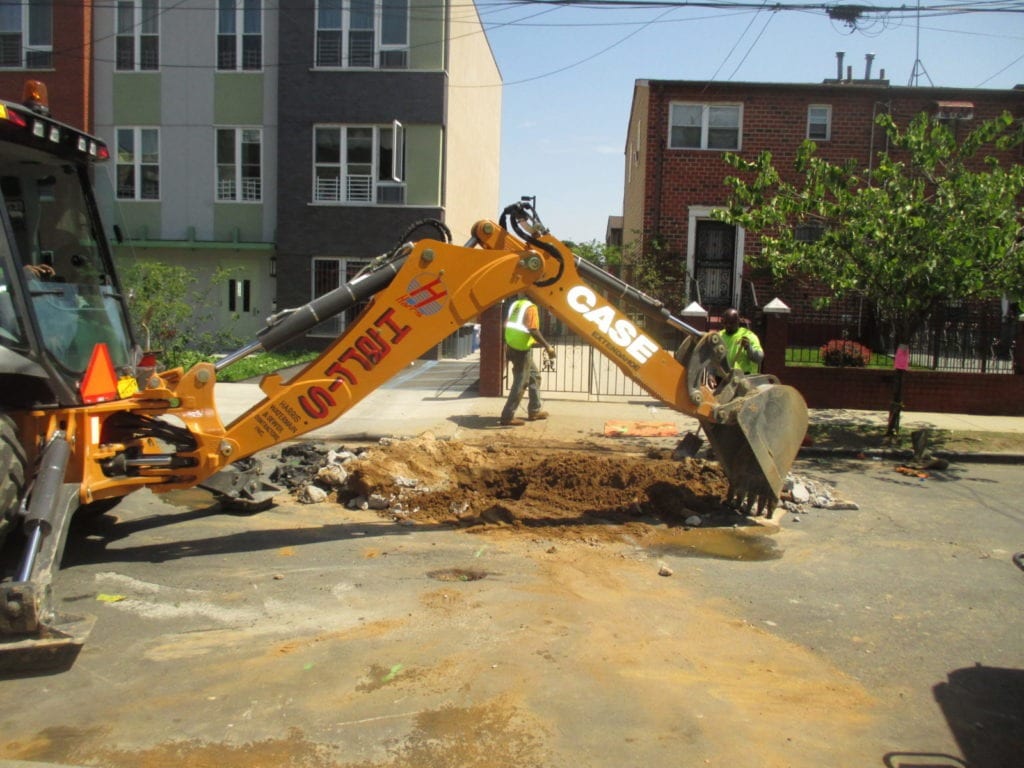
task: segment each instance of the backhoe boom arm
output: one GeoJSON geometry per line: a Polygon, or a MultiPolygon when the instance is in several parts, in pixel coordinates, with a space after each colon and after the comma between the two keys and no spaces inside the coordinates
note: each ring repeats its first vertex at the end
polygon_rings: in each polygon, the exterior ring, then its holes
{"type": "Polygon", "coordinates": [[[769,376],[749,376],[729,368],[719,334],[699,332],[672,316],[661,303],[584,261],[548,233],[527,207],[507,208],[500,222],[480,221],[465,247],[430,239],[404,244],[354,281],[272,321],[253,344],[219,362],[149,374],[135,395],[77,407],[14,411],[6,421],[24,436],[25,466],[41,466],[22,506],[27,540],[17,578],[0,585],[0,637],[14,635],[31,651],[47,636],[55,649],[80,648],[90,624],[77,617],[64,617],[59,628],[49,598],[54,566],[59,563],[70,518],[80,504],[104,506],[142,487],[158,493],[201,486],[221,496],[256,502],[260,471],[253,455],[331,423],[430,349],[491,306],[523,291],[612,361],[653,396],[677,410],[698,419],[730,484],[730,499],[742,508],[771,513],[807,428],[807,409],[800,394],[769,376]],[[225,426],[214,403],[217,371],[255,350],[273,348],[304,333],[322,321],[365,302],[362,311],[317,359],[286,381],[278,374],[267,375],[260,384],[264,399],[225,426]],[[648,317],[685,332],[686,337],[675,353],[664,350],[648,331],[608,301],[607,293],[640,308],[648,317]]]}

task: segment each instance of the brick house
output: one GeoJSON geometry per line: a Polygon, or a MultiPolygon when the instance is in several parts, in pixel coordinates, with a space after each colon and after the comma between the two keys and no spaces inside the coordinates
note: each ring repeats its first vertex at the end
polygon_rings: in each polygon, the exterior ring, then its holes
{"type": "MultiPolygon", "coordinates": [[[[711,219],[711,211],[727,203],[729,191],[722,181],[734,171],[722,161],[727,150],[751,160],[764,150],[771,151],[776,168],[786,177],[801,141],[817,141],[819,157],[837,163],[850,159],[867,168],[887,138],[874,122],[879,112],[890,112],[901,126],[921,111],[938,116],[960,133],[1005,111],[1018,118],[1024,117],[1024,86],[1006,90],[892,86],[883,76],[871,78],[869,57],[864,78],[854,80],[848,68],[844,78],[840,54],[837,77],[815,84],[773,83],[713,83],[689,81],[638,80],[635,85],[626,143],[623,221],[624,261],[657,249],[669,265],[675,260],[682,278],[660,297],[677,313],[695,300],[708,312],[709,327],[717,328],[717,315],[728,306],[738,306],[745,315],[757,319],[769,353],[762,368],[801,390],[811,407],[888,408],[897,378],[891,369],[830,369],[787,366],[784,351],[807,328],[761,316],[761,307],[778,297],[797,315],[809,307],[821,289],[810,280],[795,280],[780,286],[749,269],[748,260],[758,247],[757,238],[738,228],[711,219]]],[[[901,396],[914,410],[1004,414],[1024,414],[1024,375],[925,371],[906,377],[901,396]]],[[[1018,324],[1014,371],[1024,374],[1024,325],[1018,324]]],[[[1007,162],[1021,162],[1020,149],[1003,156],[1007,162]]]]}
{"type": "Polygon", "coordinates": [[[0,98],[16,102],[21,102],[25,80],[41,80],[47,86],[52,116],[63,122],[92,131],[92,8],[90,4],[61,4],[59,8],[48,2],[27,2],[6,7],[0,35],[0,98]]]}
{"type": "Polygon", "coordinates": [[[885,134],[874,122],[880,112],[890,112],[901,126],[920,111],[945,117],[959,132],[1005,111],[1024,117],[1024,88],[1004,90],[893,86],[883,78],[870,78],[870,59],[864,79],[838,78],[815,84],[769,83],[713,83],[690,81],[638,80],[635,85],[627,134],[623,218],[624,256],[649,249],[656,240],[668,259],[678,259],[685,274],[670,305],[678,310],[697,300],[713,317],[729,306],[752,308],[751,296],[757,295],[759,306],[777,296],[794,309],[814,298],[804,290],[789,293],[750,273],[745,260],[757,247],[756,239],[738,228],[710,219],[711,211],[727,202],[729,192],[722,179],[734,172],[722,160],[727,150],[753,160],[760,151],[771,150],[776,167],[785,175],[801,142],[808,138],[818,143],[818,156],[834,163],[856,158],[865,168],[884,146],[885,134]]]}

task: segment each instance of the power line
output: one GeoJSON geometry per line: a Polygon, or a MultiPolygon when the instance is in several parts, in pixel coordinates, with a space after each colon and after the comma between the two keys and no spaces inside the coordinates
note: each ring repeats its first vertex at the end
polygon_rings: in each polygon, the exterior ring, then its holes
{"type": "Polygon", "coordinates": [[[775,17],[775,13],[773,10],[768,16],[765,22],[757,36],[752,42],[747,51],[738,63],[729,77],[729,80],[732,80],[755,47],[763,35],[771,21],[775,17]]]}
{"type": "MultiPolygon", "coordinates": [[[[524,16],[500,22],[481,22],[481,28],[450,36],[449,40],[489,33],[508,28],[527,27],[561,27],[582,28],[608,26],[609,22],[580,22],[530,23],[535,19],[566,9],[605,11],[657,9],[663,11],[652,19],[612,21],[615,26],[637,28],[600,50],[582,57],[571,63],[534,76],[487,86],[452,86],[457,87],[491,87],[512,86],[553,76],[587,63],[616,48],[641,32],[655,25],[688,23],[735,14],[754,13],[754,18],[766,8],[774,13],[787,10],[828,16],[851,26],[851,31],[866,31],[864,19],[880,14],[895,16],[891,21],[906,21],[912,13],[916,18],[918,8],[910,6],[895,7],[788,3],[768,6],[766,0],[759,3],[727,0],[650,0],[642,2],[631,0],[501,0],[497,2],[480,2],[475,5],[492,13],[530,8],[532,12],[524,16]],[[696,8],[714,11],[707,16],[684,18],[668,18],[669,12],[686,8],[696,8]],[[848,9],[841,14],[836,9],[848,9]],[[854,8],[860,16],[849,10],[854,8]]],[[[921,13],[935,16],[983,13],[1024,13],[1024,0],[979,0],[979,2],[921,6],[921,13]]],[[[266,2],[259,7],[279,13],[280,23],[305,23],[289,11],[316,9],[316,4],[310,2],[284,8],[266,2]]],[[[198,11],[214,12],[216,5],[185,5],[187,0],[178,1],[159,9],[158,15],[198,11]]],[[[263,62],[260,71],[293,67],[309,68],[309,60],[290,62],[263,62]]],[[[209,64],[171,64],[161,60],[159,68],[171,70],[212,69],[209,64]]],[[[730,77],[734,76],[765,31],[770,21],[770,17],[730,77]]],[[[52,52],[56,56],[73,57],[85,47],[76,46],[52,52]]],[[[91,42],[93,46],[119,35],[115,32],[94,37],[91,42]]],[[[93,8],[105,8],[113,12],[117,4],[105,1],[92,3],[93,8]]],[[[93,61],[116,65],[116,59],[92,56],[93,61]]],[[[81,0],[54,0],[54,5],[77,5],[81,0]]],[[[987,82],[1019,62],[1018,58],[983,82],[987,82]]],[[[713,77],[717,77],[718,73],[735,50],[735,45],[713,77]]],[[[423,46],[437,45],[444,40],[424,41],[423,46]]],[[[447,7],[470,7],[471,3],[455,3],[447,7]]],[[[955,30],[942,30],[962,34],[979,34],[955,30]]]]}

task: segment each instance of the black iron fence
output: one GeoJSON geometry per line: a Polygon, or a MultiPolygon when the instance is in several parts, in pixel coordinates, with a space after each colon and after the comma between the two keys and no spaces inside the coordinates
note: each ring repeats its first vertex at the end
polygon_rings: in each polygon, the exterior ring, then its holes
{"type": "MultiPolygon", "coordinates": [[[[1013,374],[1019,311],[1015,305],[1004,310],[997,303],[951,304],[941,309],[909,343],[909,364],[913,369],[949,372],[1013,374]]],[[[848,299],[821,310],[794,308],[787,320],[786,365],[822,365],[830,342],[852,342],[850,355],[838,355],[838,361],[847,365],[855,364],[854,354],[862,351],[861,363],[892,369],[896,352],[894,335],[878,319],[867,301],[848,299]]],[[[548,314],[541,313],[544,336],[558,349],[557,358],[542,371],[542,391],[583,394],[598,401],[603,397],[644,397],[647,393],[598,350],[548,314]]],[[[682,333],[672,329],[647,327],[648,334],[668,333],[669,337],[657,339],[665,349],[674,350],[682,340],[682,333]]],[[[752,307],[740,314],[749,319],[753,329],[764,337],[764,317],[759,308],[752,307]]],[[[631,317],[641,327],[646,325],[642,316],[631,317]]],[[[546,357],[537,350],[538,365],[546,357]]]]}
{"type": "MultiPolygon", "coordinates": [[[[939,309],[909,342],[909,363],[912,368],[952,372],[1013,373],[1013,356],[1019,316],[1012,306],[1004,310],[998,302],[984,303],[949,303],[939,309]]],[[[788,320],[787,364],[822,364],[829,349],[843,346],[840,342],[853,342],[870,353],[865,355],[867,364],[891,367],[896,351],[894,334],[877,318],[869,303],[859,300],[847,300],[822,310],[793,311],[788,320]]],[[[847,355],[847,365],[854,356],[847,355]]]]}

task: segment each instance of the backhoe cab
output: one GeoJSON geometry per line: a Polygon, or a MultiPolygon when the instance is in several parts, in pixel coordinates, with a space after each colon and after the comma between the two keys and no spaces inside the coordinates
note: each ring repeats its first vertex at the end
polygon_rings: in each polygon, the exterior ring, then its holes
{"type": "Polygon", "coordinates": [[[91,167],[109,155],[104,143],[24,106],[0,102],[0,384],[0,538],[7,535],[0,579],[0,672],[41,667],[43,654],[56,665],[68,664],[88,633],[89,619],[57,614],[50,594],[73,513],[82,508],[103,511],[141,487],[159,493],[201,486],[222,499],[254,505],[264,501],[256,454],[330,423],[445,338],[503,299],[522,291],[552,312],[659,400],[699,419],[729,480],[731,501],[752,514],[771,513],[806,429],[807,409],[800,394],[769,376],[748,376],[728,368],[719,335],[699,332],[672,316],[663,305],[577,257],[544,228],[531,207],[523,202],[506,208],[499,221],[479,221],[468,244],[456,246],[441,222],[420,222],[354,280],[302,307],[273,316],[254,342],[216,362],[185,369],[154,370],[134,343],[125,304],[92,194],[91,167]],[[358,315],[316,360],[286,381],[274,373],[261,380],[264,399],[229,424],[222,423],[213,395],[218,373],[251,353],[286,345],[329,317],[360,307],[358,315]],[[649,319],[682,331],[687,338],[675,352],[662,349],[651,333],[609,302],[606,294],[628,301],[649,319]],[[439,238],[405,241],[429,224],[439,238]]]}

